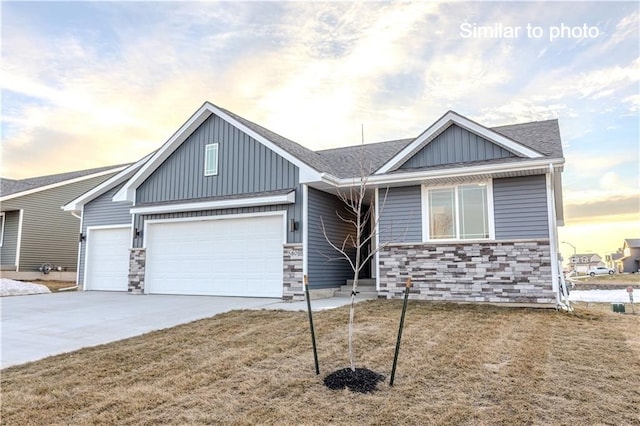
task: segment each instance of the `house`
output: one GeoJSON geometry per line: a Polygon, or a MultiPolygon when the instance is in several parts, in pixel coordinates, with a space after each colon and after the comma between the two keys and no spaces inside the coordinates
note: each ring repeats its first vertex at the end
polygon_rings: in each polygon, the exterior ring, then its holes
{"type": "Polygon", "coordinates": [[[59,280],[69,276],[73,279],[77,267],[79,219],[62,211],[61,206],[99,184],[124,168],[119,165],[18,180],[0,178],[0,253],[2,276],[7,278],[22,279],[42,278],[51,271],[70,272],[70,274],[60,273],[52,274],[59,280]]]}
{"type": "Polygon", "coordinates": [[[605,256],[605,262],[607,267],[615,270],[619,273],[622,273],[622,265],[619,261],[624,255],[622,249],[619,249],[615,252],[605,256]]]}
{"type": "Polygon", "coordinates": [[[570,260],[570,264],[573,271],[580,273],[586,274],[589,269],[594,268],[598,266],[606,266],[602,259],[598,254],[594,253],[581,253],[571,256],[570,260]]]}
{"type": "Polygon", "coordinates": [[[560,302],[558,295],[559,264],[556,227],[563,222],[561,176],[564,162],[557,119],[489,128],[450,110],[417,137],[315,152],[214,104],[206,102],[158,150],[65,206],[65,210],[82,216],[78,282],[84,290],[118,290],[138,294],[179,294],[272,297],[294,300],[304,299],[303,275],[307,275],[313,295],[330,295],[353,276],[347,261],[328,261],[336,255],[325,239],[325,231],[331,241],[342,241],[353,229],[335,214],[345,209],[337,191],[347,191],[360,183],[361,164],[368,166],[368,190],[376,212],[371,224],[369,251],[379,249],[364,276],[372,278],[379,297],[392,298],[403,294],[405,278],[413,278],[412,299],[528,304],[555,306],[560,302]]]}
{"type": "Polygon", "coordinates": [[[619,272],[630,273],[635,273],[640,271],[640,238],[624,239],[622,250],[622,255],[616,261],[617,269],[619,272]]]}

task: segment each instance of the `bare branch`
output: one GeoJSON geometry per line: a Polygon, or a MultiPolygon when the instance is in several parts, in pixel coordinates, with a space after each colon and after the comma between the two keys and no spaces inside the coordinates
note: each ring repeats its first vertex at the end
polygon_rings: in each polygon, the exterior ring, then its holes
{"type": "Polygon", "coordinates": [[[324,235],[325,239],[331,247],[340,253],[349,263],[352,269],[355,270],[355,266],[353,263],[351,259],[344,249],[344,246],[342,249],[336,246],[329,238],[326,232],[325,226],[322,217],[320,217],[322,230],[324,235]]]}

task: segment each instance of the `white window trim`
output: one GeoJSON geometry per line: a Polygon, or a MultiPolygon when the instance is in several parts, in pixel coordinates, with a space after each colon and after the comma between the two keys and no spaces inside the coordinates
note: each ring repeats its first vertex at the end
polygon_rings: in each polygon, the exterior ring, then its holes
{"type": "Polygon", "coordinates": [[[219,155],[219,143],[214,143],[205,145],[204,166],[204,176],[214,176],[218,175],[219,155]],[[208,160],[208,153],[215,147],[216,158],[215,159],[215,171],[210,171],[207,169],[208,163],[207,158],[208,160]]]}
{"type": "MultiPolygon", "coordinates": [[[[495,224],[493,196],[493,179],[449,185],[431,185],[423,184],[421,187],[422,226],[423,242],[458,242],[481,241],[486,241],[495,240],[495,224]],[[462,239],[458,238],[448,239],[431,239],[429,221],[429,190],[436,189],[449,189],[472,184],[485,184],[487,189],[486,191],[487,199],[487,214],[489,238],[462,239]]],[[[458,197],[456,196],[454,200],[456,212],[455,229],[456,235],[460,235],[459,228],[460,224],[457,218],[458,206],[458,197]]]]}
{"type": "Polygon", "coordinates": [[[0,212],[0,217],[2,220],[2,222],[0,228],[0,247],[4,246],[3,245],[4,238],[4,234],[6,218],[5,212],[0,212]]]}

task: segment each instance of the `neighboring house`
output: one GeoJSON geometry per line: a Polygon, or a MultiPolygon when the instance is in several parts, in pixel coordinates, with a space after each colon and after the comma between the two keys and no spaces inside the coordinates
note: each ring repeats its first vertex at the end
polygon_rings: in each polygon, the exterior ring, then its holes
{"type": "Polygon", "coordinates": [[[570,260],[570,264],[573,270],[579,273],[586,274],[589,269],[599,266],[606,266],[602,259],[598,254],[594,253],[582,253],[571,256],[570,260]]]}
{"type": "Polygon", "coordinates": [[[70,215],[62,210],[61,206],[122,170],[123,166],[112,166],[86,170],[17,180],[0,178],[0,258],[3,277],[33,279],[34,273],[39,274],[44,264],[47,272],[51,268],[60,271],[76,271],[78,256],[78,233],[79,219],[70,215]]]}
{"type": "Polygon", "coordinates": [[[347,191],[359,182],[362,162],[371,172],[367,179],[378,219],[370,234],[373,246],[382,247],[364,276],[373,277],[379,297],[400,297],[407,276],[413,277],[412,299],[556,305],[559,270],[556,225],[562,224],[562,193],[560,175],[564,162],[557,119],[489,128],[449,111],[417,137],[315,152],[220,107],[206,102],[162,147],[149,156],[65,206],[65,210],[82,215],[78,284],[87,290],[117,290],[141,293],[275,297],[291,300],[304,299],[303,275],[307,275],[312,292],[329,295],[353,275],[346,261],[327,261],[337,255],[324,239],[322,221],[331,240],[341,241],[352,229],[335,215],[344,208],[335,191],[347,191]]]}
{"type": "Polygon", "coordinates": [[[625,239],[622,248],[622,255],[616,261],[617,269],[619,272],[630,273],[635,273],[640,271],[640,238],[634,238],[632,239],[625,239]]]}
{"type": "Polygon", "coordinates": [[[605,255],[605,266],[609,268],[613,269],[620,273],[622,273],[622,266],[618,261],[624,256],[623,254],[623,250],[618,248],[617,252],[613,253],[609,255],[605,255]]]}

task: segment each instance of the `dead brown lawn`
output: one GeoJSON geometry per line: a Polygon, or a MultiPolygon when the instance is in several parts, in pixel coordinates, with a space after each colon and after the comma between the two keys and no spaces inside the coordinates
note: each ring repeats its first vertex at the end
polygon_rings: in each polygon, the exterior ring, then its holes
{"type": "Polygon", "coordinates": [[[546,310],[409,302],[394,388],[388,385],[401,306],[401,301],[374,301],[358,304],[355,346],[359,364],[388,376],[372,395],[330,390],[321,383],[324,376],[346,366],[346,308],[315,313],[321,374],[315,375],[306,313],[275,311],[236,311],[170,329],[2,370],[2,424],[329,424],[640,424],[640,315],[613,314],[608,306],[580,305],[570,314],[546,310]]]}
{"type": "MultiPolygon", "coordinates": [[[[74,282],[65,281],[45,280],[36,280],[34,281],[30,281],[36,284],[40,284],[45,286],[52,292],[57,292],[61,289],[75,286],[74,282]]],[[[64,290],[67,291],[76,291],[74,290],[64,290]]]]}

